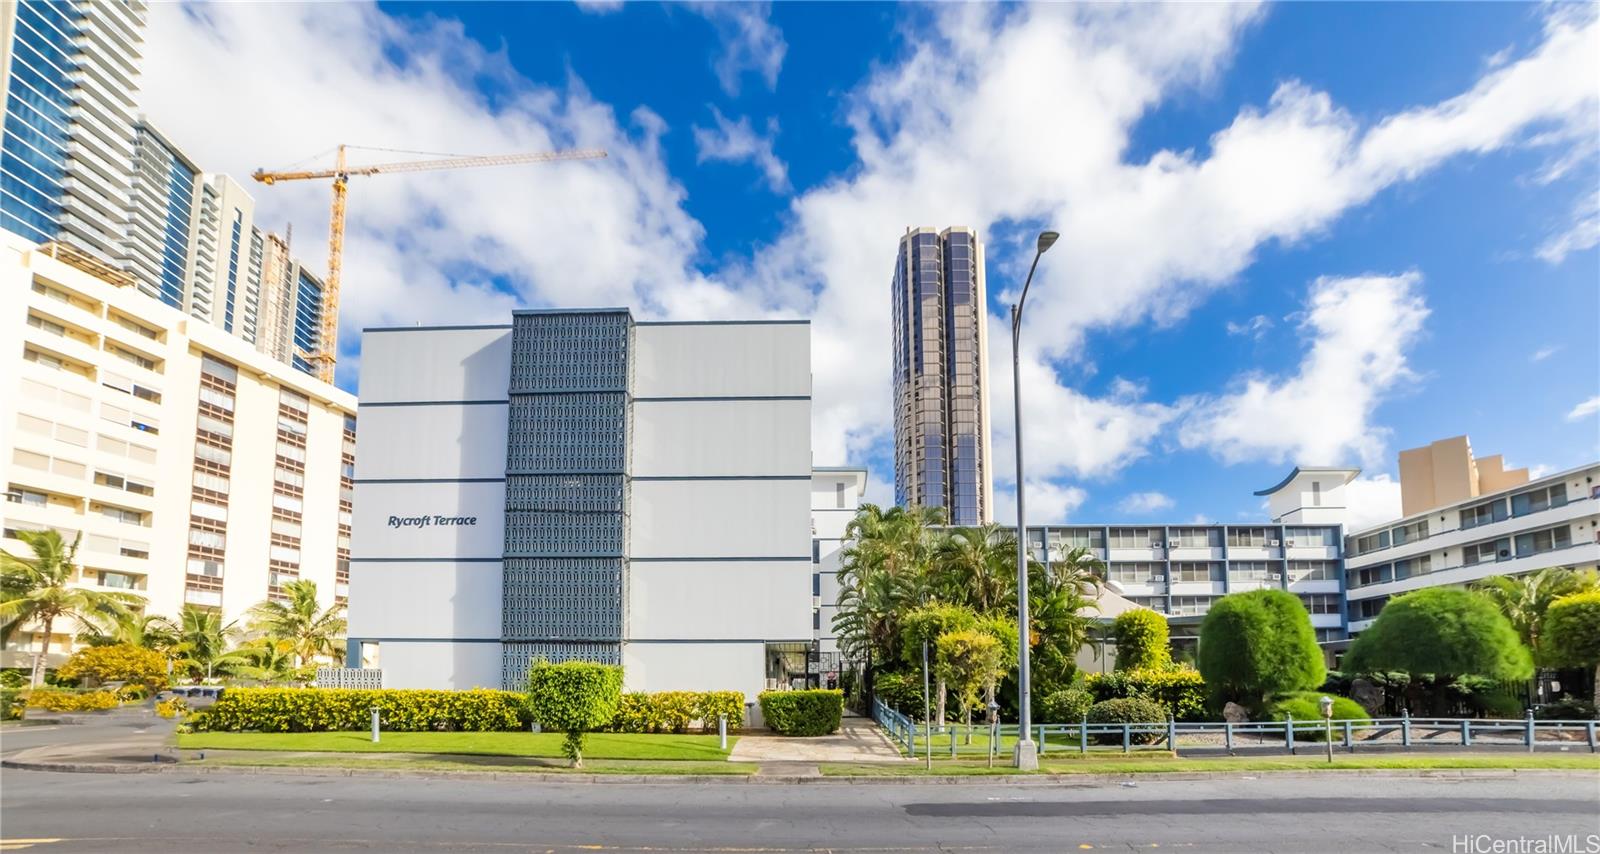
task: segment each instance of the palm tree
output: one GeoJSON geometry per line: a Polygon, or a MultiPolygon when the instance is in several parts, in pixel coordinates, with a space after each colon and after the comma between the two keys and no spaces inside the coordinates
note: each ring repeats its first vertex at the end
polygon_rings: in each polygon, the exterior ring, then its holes
{"type": "Polygon", "coordinates": [[[251,631],[271,639],[288,641],[300,667],[308,666],[320,656],[330,656],[336,663],[343,662],[344,646],[336,641],[343,639],[346,629],[343,605],[336,604],[325,610],[318,604],[316,583],[308,578],[284,583],[283,588],[288,595],[288,602],[266,600],[253,607],[248,614],[251,631]]]}
{"type": "Polygon", "coordinates": [[[932,540],[928,529],[942,520],[942,511],[937,509],[893,507],[887,510],[867,503],[846,528],[845,536],[847,543],[841,553],[839,609],[833,622],[843,654],[866,664],[866,680],[869,693],[876,661],[897,659],[901,617],[910,610],[933,600],[935,592],[930,571],[932,540]]]}
{"type": "Polygon", "coordinates": [[[1093,613],[1097,612],[1103,565],[1082,547],[1074,549],[1047,567],[1033,562],[1029,569],[1030,640],[1034,669],[1042,683],[1067,684],[1076,668],[1076,655],[1088,641],[1094,624],[1093,613]]]}
{"type": "Polygon", "coordinates": [[[1542,661],[1540,643],[1545,612],[1554,601],[1564,596],[1600,589],[1600,575],[1593,570],[1576,570],[1565,568],[1551,568],[1515,576],[1494,576],[1477,581],[1472,587],[1493,601],[1507,617],[1533,655],[1536,662],[1542,661]]]}
{"type": "Polygon", "coordinates": [[[221,614],[213,610],[186,605],[181,615],[178,628],[178,641],[171,650],[177,657],[175,668],[188,673],[196,680],[213,678],[218,670],[228,671],[249,660],[248,655],[236,649],[229,648],[241,634],[236,622],[223,623],[221,614]]]}
{"type": "Polygon", "coordinates": [[[297,670],[293,645],[290,641],[261,637],[240,646],[235,651],[247,659],[249,663],[233,667],[234,675],[269,682],[289,681],[295,678],[297,670]]]}
{"type": "Polygon", "coordinates": [[[999,526],[991,524],[978,527],[958,528],[939,538],[933,550],[933,567],[939,590],[953,602],[964,605],[980,615],[994,615],[1002,612],[1007,602],[1015,603],[1015,563],[1016,545],[1014,537],[1006,536],[999,526]]]}
{"type": "Polygon", "coordinates": [[[68,546],[57,530],[20,531],[15,535],[33,551],[33,558],[21,558],[0,549],[0,622],[0,643],[7,641],[24,623],[41,625],[43,639],[33,660],[30,684],[35,688],[40,684],[55,622],[60,619],[72,619],[82,624],[93,624],[96,618],[115,618],[143,605],[145,599],[131,594],[99,591],[68,586],[77,571],[75,556],[82,534],[78,534],[68,546]]]}
{"type": "Polygon", "coordinates": [[[92,646],[103,646],[127,644],[165,653],[178,643],[177,627],[166,617],[129,612],[102,620],[78,636],[79,642],[92,646]]]}

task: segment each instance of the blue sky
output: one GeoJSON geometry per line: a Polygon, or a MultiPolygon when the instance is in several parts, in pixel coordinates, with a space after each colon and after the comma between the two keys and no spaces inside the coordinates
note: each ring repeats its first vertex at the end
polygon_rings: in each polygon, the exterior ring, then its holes
{"type": "MultiPolygon", "coordinates": [[[[868,464],[879,501],[888,497],[888,286],[898,236],[907,225],[975,225],[986,235],[991,315],[1000,318],[1038,227],[1064,231],[1036,280],[1024,346],[1031,521],[1260,517],[1253,490],[1275,483],[1291,464],[1362,466],[1354,525],[1397,510],[1394,453],[1434,439],[1469,432],[1477,449],[1541,471],[1571,467],[1599,456],[1600,172],[1600,35],[1591,6],[1506,4],[1319,4],[1113,7],[843,4],[405,4],[154,8],[143,101],[152,118],[208,168],[235,173],[290,163],[341,142],[433,151],[486,153],[598,144],[613,153],[606,162],[375,179],[352,185],[341,383],[355,386],[362,325],[495,318],[514,305],[626,304],[651,317],[813,316],[816,462],[868,464]]],[[[992,344],[997,485],[1011,504],[1009,348],[998,323],[992,344]]],[[[256,189],[267,221],[293,220],[300,236],[325,227],[325,187],[256,189]]],[[[296,238],[314,264],[319,242],[296,238]]]]}

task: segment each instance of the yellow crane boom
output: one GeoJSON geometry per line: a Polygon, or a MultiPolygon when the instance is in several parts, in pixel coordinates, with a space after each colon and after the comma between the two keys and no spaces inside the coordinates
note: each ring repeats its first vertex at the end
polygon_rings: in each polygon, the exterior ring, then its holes
{"type": "Polygon", "coordinates": [[[254,179],[266,185],[272,185],[280,181],[332,179],[333,195],[330,221],[328,274],[322,291],[321,326],[317,352],[301,354],[316,366],[317,376],[325,382],[333,383],[337,348],[339,298],[346,213],[347,182],[351,176],[455,169],[570,160],[600,159],[608,156],[603,149],[583,149],[435,159],[350,167],[346,159],[346,145],[338,145],[335,167],[331,169],[296,171],[271,171],[260,169],[251,174],[254,179]]]}

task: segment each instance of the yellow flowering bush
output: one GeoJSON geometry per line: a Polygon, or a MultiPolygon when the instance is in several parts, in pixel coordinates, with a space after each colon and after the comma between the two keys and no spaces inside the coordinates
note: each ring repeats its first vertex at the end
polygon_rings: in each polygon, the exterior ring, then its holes
{"type": "Polygon", "coordinates": [[[524,728],[530,723],[523,693],[484,689],[458,691],[385,689],[373,690],[298,688],[230,688],[211,706],[190,715],[187,722],[194,731],[316,732],[321,731],[358,731],[370,728],[371,710],[378,707],[382,728],[389,731],[510,731],[524,728]]]}

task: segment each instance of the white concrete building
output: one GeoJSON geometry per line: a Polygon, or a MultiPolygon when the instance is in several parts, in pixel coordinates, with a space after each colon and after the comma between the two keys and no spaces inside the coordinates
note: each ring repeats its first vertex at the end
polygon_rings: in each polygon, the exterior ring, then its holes
{"type": "Polygon", "coordinates": [[[813,467],[811,490],[813,586],[814,608],[813,629],[820,681],[825,687],[830,675],[837,678],[840,663],[837,637],[832,622],[838,611],[839,586],[838,579],[846,529],[857,513],[867,484],[868,472],[865,467],[813,467]]]}
{"type": "Polygon", "coordinates": [[[1600,563],[1600,465],[1593,463],[1490,493],[1482,494],[1351,533],[1347,538],[1347,587],[1349,630],[1353,635],[1368,627],[1391,597],[1426,587],[1463,585],[1494,575],[1517,575],[1553,567],[1594,568],[1600,563]]]}
{"type": "MultiPolygon", "coordinates": [[[[138,292],[130,277],[99,265],[87,255],[55,257],[8,233],[0,244],[0,341],[8,350],[0,362],[0,479],[5,485],[3,549],[27,556],[14,531],[56,528],[70,539],[81,533],[79,584],[145,596],[147,613],[175,617],[186,603],[215,608],[231,621],[296,577],[315,579],[327,606],[344,594],[355,405],[354,397],[258,353],[246,343],[138,292]]],[[[4,652],[10,667],[40,640],[24,633],[4,652]]],[[[64,649],[77,627],[57,623],[52,649],[64,649]]]]}
{"type": "Polygon", "coordinates": [[[748,695],[803,674],[813,635],[810,529],[810,329],[804,321],[636,323],[625,309],[518,311],[506,326],[370,329],[363,334],[362,416],[352,570],[351,660],[382,669],[385,687],[521,686],[530,661],[580,659],[622,663],[628,690],[735,689],[748,695]]]}

